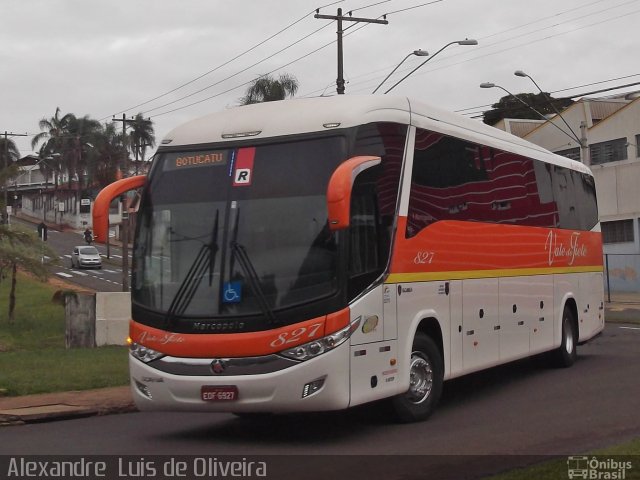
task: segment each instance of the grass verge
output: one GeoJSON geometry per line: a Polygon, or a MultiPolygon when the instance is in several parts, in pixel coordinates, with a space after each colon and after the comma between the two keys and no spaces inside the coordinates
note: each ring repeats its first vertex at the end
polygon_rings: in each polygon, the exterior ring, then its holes
{"type": "Polygon", "coordinates": [[[76,349],[50,348],[34,351],[5,352],[0,357],[0,387],[7,390],[7,395],[16,396],[31,394],[90,389],[123,385],[128,384],[127,351],[126,347],[113,346],[93,349],[76,349]]]}
{"type": "Polygon", "coordinates": [[[8,278],[0,283],[0,391],[12,396],[74,390],[82,390],[112,386],[124,385],[128,383],[127,348],[118,346],[87,349],[65,349],[65,328],[64,307],[51,302],[53,295],[59,288],[33,279],[25,275],[19,275],[16,296],[16,321],[12,324],[8,324],[8,299],[10,284],[8,278]]]}
{"type": "MultiPolygon", "coordinates": [[[[632,461],[632,468],[620,473],[614,469],[594,469],[595,477],[588,473],[586,477],[578,477],[573,478],[602,478],[631,480],[640,478],[640,437],[631,441],[587,453],[579,456],[591,458],[596,457],[600,463],[612,458],[619,462],[632,461]]],[[[569,478],[568,473],[568,457],[551,461],[529,467],[516,469],[488,478],[492,480],[553,480],[569,478]]]]}

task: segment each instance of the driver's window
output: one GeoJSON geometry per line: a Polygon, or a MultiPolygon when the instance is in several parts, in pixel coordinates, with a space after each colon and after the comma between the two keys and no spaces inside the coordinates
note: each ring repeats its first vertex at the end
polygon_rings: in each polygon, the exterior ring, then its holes
{"type": "Polygon", "coordinates": [[[378,208],[378,196],[376,190],[376,181],[381,169],[376,166],[358,175],[356,179],[352,190],[350,214],[349,239],[349,273],[350,297],[354,297],[378,277],[382,272],[386,263],[387,252],[385,247],[389,243],[384,237],[388,234],[381,224],[378,208]]]}

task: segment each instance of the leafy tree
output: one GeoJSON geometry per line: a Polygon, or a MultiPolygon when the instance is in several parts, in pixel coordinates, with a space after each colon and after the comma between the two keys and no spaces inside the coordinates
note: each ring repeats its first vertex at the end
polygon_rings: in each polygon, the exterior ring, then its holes
{"type": "MultiPolygon", "coordinates": [[[[504,118],[533,119],[540,120],[541,116],[523,104],[522,102],[510,95],[506,95],[500,99],[497,103],[492,105],[492,109],[484,112],[483,121],[486,124],[493,125],[504,118]]],[[[550,114],[555,114],[554,106],[559,112],[574,103],[571,99],[565,98],[553,98],[547,94],[521,93],[516,95],[517,97],[537,111],[545,115],[550,114]]]]}
{"type": "Polygon", "coordinates": [[[0,281],[6,280],[9,274],[11,284],[9,296],[8,323],[14,323],[15,317],[17,274],[19,268],[32,274],[41,279],[46,279],[48,272],[46,266],[42,263],[43,254],[55,259],[55,253],[48,248],[44,246],[34,233],[29,233],[12,230],[7,226],[0,226],[0,281]]]}
{"type": "Polygon", "coordinates": [[[269,75],[260,76],[252,82],[247,89],[244,96],[240,100],[241,105],[245,105],[264,102],[282,100],[288,97],[292,97],[297,93],[299,85],[297,80],[294,76],[287,74],[282,74],[276,79],[269,75]]]}

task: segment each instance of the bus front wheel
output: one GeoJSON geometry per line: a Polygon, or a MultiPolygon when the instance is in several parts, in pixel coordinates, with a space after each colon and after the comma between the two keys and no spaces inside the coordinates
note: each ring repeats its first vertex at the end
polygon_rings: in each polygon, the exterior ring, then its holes
{"type": "Polygon", "coordinates": [[[577,325],[573,311],[569,307],[565,306],[562,318],[562,337],[560,347],[554,352],[554,362],[557,367],[569,367],[577,360],[577,352],[578,334],[576,326],[577,325]]]}
{"type": "Polygon", "coordinates": [[[396,417],[399,421],[404,423],[420,421],[427,419],[436,407],[442,391],[444,371],[443,364],[439,349],[431,338],[423,333],[418,332],[414,339],[409,367],[410,385],[408,391],[391,399],[391,404],[396,417]]]}

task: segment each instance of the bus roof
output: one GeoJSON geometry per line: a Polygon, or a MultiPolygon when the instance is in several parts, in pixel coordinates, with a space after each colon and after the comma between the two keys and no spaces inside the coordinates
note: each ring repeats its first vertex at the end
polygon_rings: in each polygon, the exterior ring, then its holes
{"type": "Polygon", "coordinates": [[[390,122],[408,124],[554,164],[589,173],[589,168],[579,162],[554,154],[539,146],[481,122],[408,98],[380,95],[367,95],[363,96],[341,95],[339,96],[293,99],[234,107],[189,121],[169,132],[163,141],[168,147],[189,146],[241,140],[270,138],[316,132],[324,132],[332,128],[346,128],[374,122],[390,122]]]}

